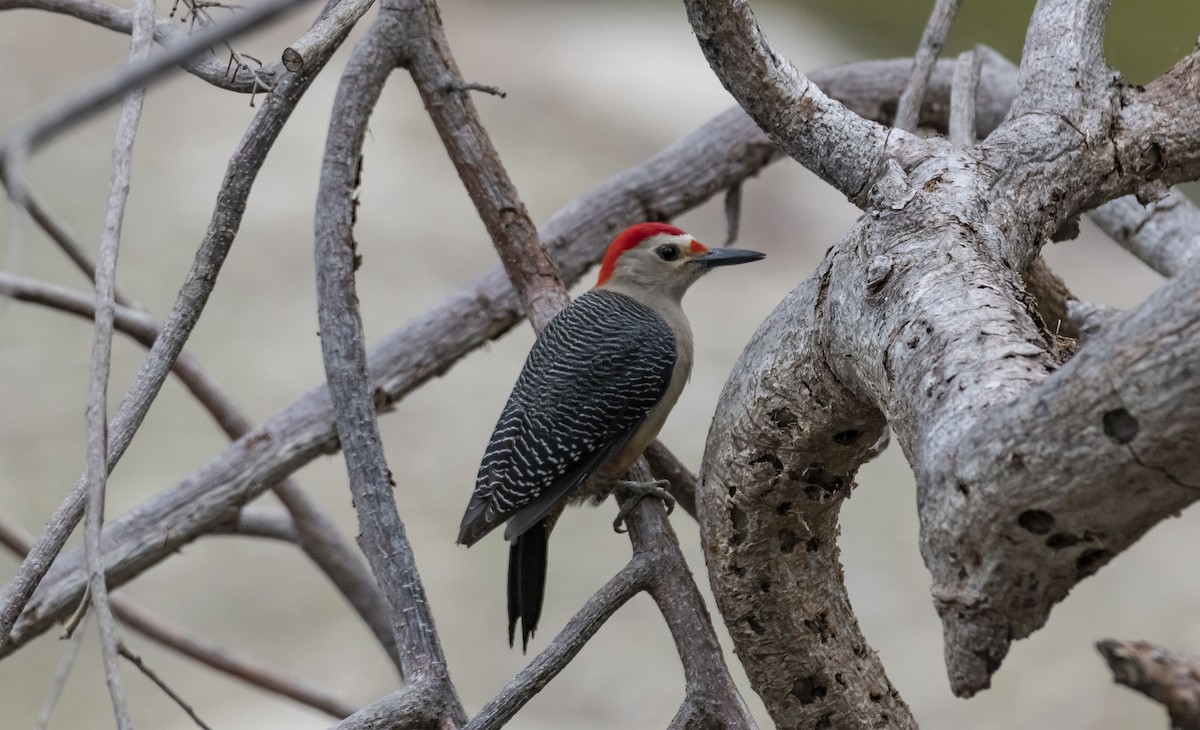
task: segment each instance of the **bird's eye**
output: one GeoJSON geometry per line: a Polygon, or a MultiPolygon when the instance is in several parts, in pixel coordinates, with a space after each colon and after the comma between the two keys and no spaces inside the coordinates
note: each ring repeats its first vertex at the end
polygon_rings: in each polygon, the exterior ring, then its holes
{"type": "Polygon", "coordinates": [[[680,255],[680,251],[678,247],[674,245],[662,245],[657,248],[656,252],[660,259],[667,261],[673,261],[678,259],[680,255]]]}

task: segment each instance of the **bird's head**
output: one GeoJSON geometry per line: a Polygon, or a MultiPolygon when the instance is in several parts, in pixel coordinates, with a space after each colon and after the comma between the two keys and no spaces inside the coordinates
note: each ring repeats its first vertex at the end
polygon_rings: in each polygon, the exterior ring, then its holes
{"type": "Polygon", "coordinates": [[[640,223],[623,230],[608,248],[602,262],[596,286],[615,289],[630,288],[660,291],[679,299],[690,285],[714,267],[744,263],[762,259],[764,254],[754,251],[730,248],[710,249],[679,228],[663,223],[640,223]]]}

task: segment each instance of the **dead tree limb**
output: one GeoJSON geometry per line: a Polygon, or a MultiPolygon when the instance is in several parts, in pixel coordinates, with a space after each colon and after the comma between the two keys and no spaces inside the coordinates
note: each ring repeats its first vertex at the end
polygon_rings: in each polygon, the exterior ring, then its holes
{"type": "Polygon", "coordinates": [[[397,61],[403,30],[411,28],[414,8],[391,4],[380,14],[348,62],[339,85],[322,164],[315,219],[315,246],[318,304],[322,352],[337,431],[360,528],[359,543],[390,607],[390,616],[400,649],[403,679],[416,704],[394,719],[394,727],[461,727],[467,717],[452,683],[414,556],[395,503],[392,478],[383,449],[376,414],[377,399],[370,378],[354,277],[359,262],[353,232],[364,141],[370,116],[397,61]]]}
{"type": "Polygon", "coordinates": [[[1164,706],[1169,714],[1172,730],[1200,730],[1200,658],[1176,654],[1148,642],[1106,640],[1097,643],[1097,647],[1112,671],[1115,681],[1143,694],[1164,706]]]}
{"type": "Polygon", "coordinates": [[[860,640],[837,576],[835,508],[849,489],[868,442],[889,422],[917,477],[923,554],[934,580],[933,594],[945,628],[947,662],[953,690],[967,696],[985,687],[1013,641],[1041,627],[1053,603],[1159,521],[1200,496],[1200,393],[1194,368],[1200,272],[1186,271],[1061,367],[1025,299],[1019,274],[1064,221],[1114,197],[1150,192],[1200,174],[1200,101],[1178,89],[1197,84],[1196,52],[1142,91],[1123,87],[1102,62],[1100,35],[1107,3],[1042,0],[1031,22],[1014,106],[1006,120],[978,146],[959,151],[936,138],[886,159],[878,130],[851,122],[831,131],[822,120],[841,113],[813,95],[763,39],[745,3],[692,3],[688,12],[713,69],[733,87],[737,71],[775,89],[744,89],[748,108],[784,148],[854,200],[865,200],[866,214],[756,333],[721,397],[700,477],[700,513],[710,577],[741,657],[778,724],[803,726],[827,717],[849,723],[895,716],[881,668],[860,640]],[[799,593],[762,590],[764,577],[776,585],[804,587],[799,593]],[[881,170],[863,186],[864,158],[881,170]],[[823,601],[793,600],[809,591],[827,591],[823,601]],[[838,650],[828,663],[808,658],[838,650]]]}

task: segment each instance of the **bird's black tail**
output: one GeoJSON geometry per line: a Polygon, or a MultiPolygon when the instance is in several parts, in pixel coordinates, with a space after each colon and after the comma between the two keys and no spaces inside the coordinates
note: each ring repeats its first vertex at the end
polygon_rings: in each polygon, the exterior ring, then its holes
{"type": "Polygon", "coordinates": [[[536,630],[542,609],[547,567],[547,550],[550,527],[546,519],[537,523],[518,536],[511,546],[508,573],[508,630],[510,646],[514,644],[516,623],[520,618],[523,651],[527,650],[528,640],[536,630]]]}

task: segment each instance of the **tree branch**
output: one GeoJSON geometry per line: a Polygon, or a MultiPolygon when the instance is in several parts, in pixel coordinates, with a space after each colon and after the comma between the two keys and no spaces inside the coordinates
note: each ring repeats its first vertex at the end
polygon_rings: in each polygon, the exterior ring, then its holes
{"type": "Polygon", "coordinates": [[[1166,707],[1174,730],[1200,730],[1200,658],[1175,654],[1148,642],[1107,640],[1096,643],[1097,649],[1104,657],[1114,675],[1115,681],[1143,694],[1166,707]]]}
{"type": "Polygon", "coordinates": [[[188,36],[186,40],[160,54],[130,63],[128,67],[115,71],[92,83],[83,91],[61,102],[15,128],[0,139],[0,163],[7,169],[13,156],[26,154],[36,149],[57,134],[115,102],[132,89],[149,85],[187,60],[213,46],[261,26],[311,0],[266,0],[232,16],[228,21],[208,27],[188,36]]]}
{"type": "Polygon", "coordinates": [[[592,596],[547,647],[543,650],[470,720],[463,730],[494,730],[502,727],[575,658],[585,645],[620,608],[649,584],[655,569],[648,554],[637,555],[592,596]]]}
{"type": "MultiPolygon", "coordinates": [[[[118,251],[130,184],[133,145],[141,115],[145,93],[144,86],[130,90],[123,101],[114,144],[111,180],[99,250],[99,262],[95,269],[95,321],[87,411],[87,456],[84,480],[87,491],[84,530],[84,539],[90,604],[97,618],[104,675],[119,730],[133,728],[120,672],[118,648],[121,642],[115,625],[100,553],[100,543],[108,473],[108,387],[112,348],[118,251]]],[[[134,65],[147,57],[153,42],[154,0],[136,0],[129,62],[134,65]]]]}
{"type": "Polygon", "coordinates": [[[403,676],[409,685],[427,688],[421,699],[432,704],[413,713],[418,717],[437,716],[439,725],[461,726],[467,719],[450,677],[411,547],[396,509],[391,479],[378,428],[375,391],[370,381],[354,279],[357,260],[353,238],[354,211],[362,161],[362,146],[370,116],[397,59],[405,32],[413,21],[413,7],[391,4],[380,14],[346,66],[337,94],[323,162],[315,217],[318,308],[322,350],[331,402],[360,528],[360,544],[391,610],[391,617],[400,648],[403,676]]]}
{"type": "MultiPolygon", "coordinates": [[[[238,65],[231,69],[227,61],[218,57],[207,45],[179,63],[181,68],[214,86],[239,93],[250,93],[261,89],[263,82],[273,87],[275,79],[285,71],[280,64],[272,64],[254,70],[238,65]]],[[[113,31],[128,34],[132,28],[132,12],[97,0],[0,0],[0,11],[27,8],[67,15],[113,31]]],[[[175,48],[186,42],[191,34],[180,30],[177,25],[166,19],[156,19],[153,39],[164,48],[175,48]]]]}
{"type": "Polygon", "coordinates": [[[827,96],[772,47],[760,29],[748,3],[731,0],[685,0],[689,19],[705,57],[724,86],[778,147],[854,201],[859,199],[886,158],[895,157],[905,161],[920,159],[939,144],[868,121],[827,96]]]}
{"type": "Polygon", "coordinates": [[[1163,276],[1173,276],[1200,261],[1200,209],[1179,191],[1171,191],[1161,200],[1144,206],[1131,196],[1115,200],[1091,212],[1090,217],[1103,230],[1116,241],[1163,276]]]}
{"type": "Polygon", "coordinates": [[[931,73],[941,51],[958,8],[959,0],[936,0],[935,4],[922,36],[916,53],[910,78],[901,95],[894,125],[898,129],[911,132],[916,130],[918,115],[931,73]]]}

